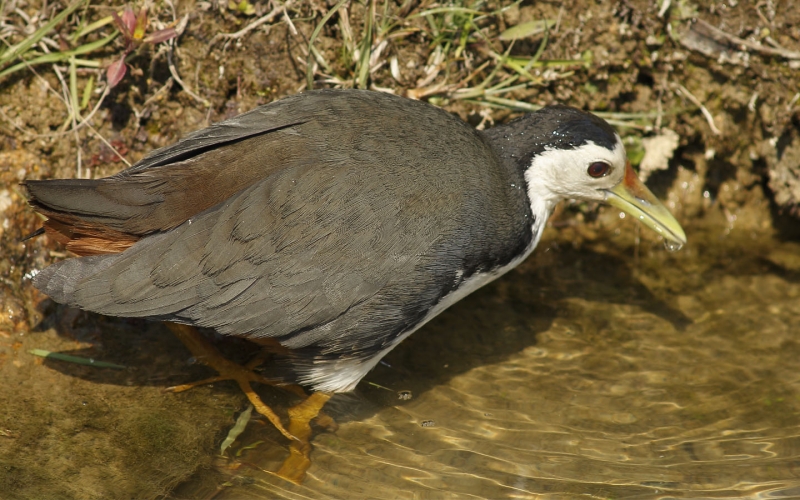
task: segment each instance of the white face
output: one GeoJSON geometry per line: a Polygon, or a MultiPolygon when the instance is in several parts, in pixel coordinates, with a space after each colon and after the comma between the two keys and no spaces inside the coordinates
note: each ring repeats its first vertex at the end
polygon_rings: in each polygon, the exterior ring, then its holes
{"type": "MultiPolygon", "coordinates": [[[[613,151],[590,142],[573,150],[550,149],[535,157],[526,171],[525,176],[532,205],[545,204],[548,212],[562,199],[578,199],[590,201],[604,201],[606,197],[606,190],[613,188],[623,180],[627,162],[626,152],[619,135],[613,151]]],[[[539,210],[545,207],[538,206],[539,210]]]]}

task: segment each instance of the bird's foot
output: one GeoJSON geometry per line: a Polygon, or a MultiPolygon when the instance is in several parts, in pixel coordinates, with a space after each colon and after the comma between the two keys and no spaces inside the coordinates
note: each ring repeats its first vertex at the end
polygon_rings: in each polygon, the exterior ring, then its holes
{"type": "MultiPolygon", "coordinates": [[[[200,381],[167,388],[170,392],[182,392],[197,386],[221,381],[232,380],[237,383],[258,412],[267,418],[279,432],[294,442],[302,441],[299,437],[285,428],[277,414],[270,407],[265,404],[251,386],[252,381],[268,385],[277,386],[291,391],[305,399],[307,394],[297,385],[284,385],[255,373],[253,369],[261,362],[261,358],[256,358],[244,366],[226,359],[201,333],[191,326],[173,323],[168,323],[168,327],[191,352],[196,359],[216,370],[220,375],[200,381]]],[[[304,405],[301,403],[294,408],[304,405]]]]}
{"type": "Polygon", "coordinates": [[[334,431],[337,426],[331,417],[320,412],[332,394],[320,392],[312,393],[309,397],[299,385],[284,385],[255,373],[253,369],[261,363],[262,359],[258,356],[243,366],[226,359],[202,334],[193,327],[169,322],[168,327],[191,352],[195,358],[219,372],[218,376],[195,382],[172,387],[165,389],[174,392],[181,392],[200,385],[229,380],[236,381],[257,411],[268,419],[276,429],[291,441],[289,448],[290,454],[276,474],[280,477],[299,485],[311,464],[310,457],[311,422],[315,420],[320,425],[334,431]],[[276,413],[268,406],[263,403],[251,386],[252,381],[288,390],[301,397],[302,401],[288,410],[289,420],[288,430],[283,425],[276,413]]]}

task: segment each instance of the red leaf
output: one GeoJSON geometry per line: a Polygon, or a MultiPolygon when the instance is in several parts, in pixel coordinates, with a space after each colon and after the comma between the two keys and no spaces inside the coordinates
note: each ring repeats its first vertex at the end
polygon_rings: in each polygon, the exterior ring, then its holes
{"type": "Polygon", "coordinates": [[[133,12],[130,8],[126,8],[123,12],[121,17],[114,11],[110,12],[115,24],[124,37],[126,44],[132,40],[132,35],[133,23],[131,20],[131,16],[133,16],[133,12]]]}
{"type": "Polygon", "coordinates": [[[144,37],[143,42],[146,43],[155,44],[167,41],[177,36],[177,31],[173,28],[168,28],[156,31],[144,37]]]}
{"type": "Polygon", "coordinates": [[[127,28],[123,21],[120,17],[116,12],[112,11],[111,15],[117,28],[122,34],[125,39],[130,39],[127,32],[127,28]]]}
{"type": "Polygon", "coordinates": [[[133,35],[137,20],[135,13],[131,7],[126,7],[123,12],[122,19],[127,29],[128,33],[133,35]]]}
{"type": "Polygon", "coordinates": [[[124,77],[127,71],[127,67],[124,60],[124,56],[110,65],[109,66],[106,71],[106,74],[109,86],[112,88],[116,86],[124,77]]]}

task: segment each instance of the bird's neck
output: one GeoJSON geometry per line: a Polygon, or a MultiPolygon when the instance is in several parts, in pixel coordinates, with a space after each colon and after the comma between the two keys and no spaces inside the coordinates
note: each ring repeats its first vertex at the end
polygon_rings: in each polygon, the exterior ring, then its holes
{"type": "Polygon", "coordinates": [[[526,196],[526,202],[530,207],[532,216],[531,227],[533,238],[532,247],[536,246],[546,223],[555,206],[560,200],[545,184],[544,179],[537,177],[536,172],[531,169],[531,164],[533,157],[542,152],[529,146],[524,149],[519,145],[527,141],[518,141],[516,136],[525,135],[531,136],[536,128],[520,128],[520,122],[513,122],[509,125],[502,125],[483,131],[483,133],[497,154],[510,179],[521,181],[525,187],[523,191],[526,196]]]}
{"type": "Polygon", "coordinates": [[[532,170],[529,168],[523,173],[526,183],[528,198],[534,219],[534,223],[532,227],[533,237],[533,247],[537,245],[549,217],[552,213],[555,206],[560,200],[541,182],[541,178],[537,178],[532,170]]]}
{"type": "Polygon", "coordinates": [[[528,197],[531,207],[532,213],[544,223],[554,209],[557,203],[561,201],[561,197],[555,194],[551,188],[547,184],[547,179],[537,175],[536,171],[532,168],[527,168],[523,173],[526,185],[528,197]]]}

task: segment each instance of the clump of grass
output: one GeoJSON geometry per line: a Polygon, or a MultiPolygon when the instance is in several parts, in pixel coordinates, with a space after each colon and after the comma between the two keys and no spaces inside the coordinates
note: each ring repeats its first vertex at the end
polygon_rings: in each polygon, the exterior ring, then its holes
{"type": "MultiPolygon", "coordinates": [[[[101,51],[120,34],[115,30],[103,36],[96,33],[112,22],[112,16],[89,22],[88,0],[77,0],[48,19],[46,10],[32,19],[19,9],[13,11],[27,26],[23,28],[20,24],[7,24],[8,14],[4,9],[0,10],[4,25],[8,27],[0,38],[7,48],[0,53],[0,80],[22,70],[30,71],[40,78],[48,90],[56,95],[65,104],[67,116],[62,126],[49,136],[58,136],[68,133],[74,136],[77,148],[77,177],[83,177],[79,128],[87,127],[104,142],[108,144],[88,123],[108,93],[109,86],[102,90],[95,106],[84,119],[80,112],[87,108],[95,89],[95,73],[99,72],[102,65],[100,60],[81,57],[101,51]],[[53,71],[61,84],[61,92],[52,89],[48,81],[40,76],[37,69],[43,66],[53,71]],[[80,94],[78,88],[78,69],[91,72],[80,94]],[[25,32],[31,32],[13,46],[8,40],[25,32]],[[60,35],[65,29],[70,29],[67,36],[60,35]],[[69,64],[65,71],[63,63],[69,64]]],[[[28,135],[35,135],[23,130],[28,135]]]]}
{"type": "Polygon", "coordinates": [[[83,40],[83,43],[74,48],[50,52],[49,48],[62,46],[51,37],[57,27],[80,8],[86,4],[88,0],[79,0],[70,5],[17,44],[11,46],[4,37],[1,41],[7,45],[5,50],[0,51],[0,79],[21,70],[39,65],[62,63],[73,59],[75,65],[91,68],[100,68],[100,61],[84,59],[76,57],[97,51],[110,43],[120,32],[115,31],[97,40],[91,41],[84,41],[88,35],[111,23],[112,17],[108,17],[92,23],[85,23],[81,15],[72,34],[66,38],[71,45],[83,40]]]}
{"type": "MultiPolygon", "coordinates": [[[[128,163],[109,142],[92,127],[91,120],[112,88],[120,82],[128,70],[127,59],[146,45],[154,45],[174,38],[179,33],[174,24],[148,33],[147,8],[143,7],[136,13],[129,7],[99,19],[88,0],[78,0],[50,16],[46,9],[32,18],[19,9],[7,13],[4,4],[0,9],[0,42],[5,44],[5,49],[0,48],[0,84],[3,78],[24,70],[31,71],[64,103],[67,113],[64,123],[57,131],[45,136],[54,137],[71,133],[75,138],[77,153],[77,176],[83,178],[80,129],[86,128],[122,160],[128,163]],[[50,83],[38,73],[42,70],[54,72],[61,85],[61,93],[50,87],[50,83]],[[115,51],[111,42],[121,36],[124,43],[111,64],[102,61],[115,51]],[[98,95],[95,105],[88,114],[84,115],[94,95],[98,95]],[[80,75],[85,75],[81,92],[79,83],[80,75]],[[15,38],[20,39],[15,43],[9,42],[15,38]]],[[[37,135],[21,130],[31,137],[37,135]]]]}
{"type": "MultiPolygon", "coordinates": [[[[351,0],[340,0],[318,20],[308,43],[308,56],[306,68],[306,88],[328,85],[343,88],[368,88],[387,91],[399,87],[406,96],[418,99],[426,98],[437,105],[457,100],[485,107],[534,112],[539,106],[525,101],[533,88],[547,86],[554,80],[572,77],[576,72],[589,70],[593,63],[591,51],[576,59],[551,59],[544,57],[551,37],[558,28],[557,19],[538,19],[520,23],[500,31],[501,17],[510,9],[518,7],[521,1],[497,8],[482,0],[451,0],[441,3],[423,0],[419,3],[409,0],[400,5],[390,1],[366,0],[362,3],[351,0]],[[326,57],[320,40],[326,31],[333,36],[339,58],[326,57]],[[515,53],[514,46],[523,41],[536,48],[532,54],[515,53]],[[400,57],[406,57],[407,65],[400,64],[400,57]]],[[[616,125],[629,128],[650,129],[656,118],[669,112],[647,113],[597,113],[616,125]]]]}
{"type": "Polygon", "coordinates": [[[483,1],[453,0],[445,4],[424,3],[406,13],[407,3],[399,7],[388,1],[381,4],[376,0],[369,0],[362,5],[346,0],[341,0],[320,19],[309,41],[307,73],[307,85],[310,89],[320,82],[343,87],[370,88],[379,87],[374,76],[379,69],[388,66],[390,76],[399,84],[406,86],[406,95],[415,98],[442,96],[457,99],[475,99],[488,102],[492,97],[541,83],[543,78],[532,74],[530,70],[547,67],[562,69],[588,64],[583,60],[544,61],[541,57],[547,44],[549,31],[555,24],[555,20],[548,19],[526,23],[500,33],[497,29],[499,16],[519,2],[494,10],[483,1]],[[324,59],[315,45],[318,36],[334,15],[338,15],[337,26],[340,36],[342,64],[337,68],[324,59]],[[426,59],[409,62],[410,65],[422,67],[422,74],[415,78],[400,67],[397,54],[412,45],[427,47],[426,59]],[[515,39],[541,37],[538,51],[530,56],[510,56],[515,39]],[[353,29],[353,13],[360,9],[360,15],[354,20],[361,26],[360,33],[353,29]]]}

